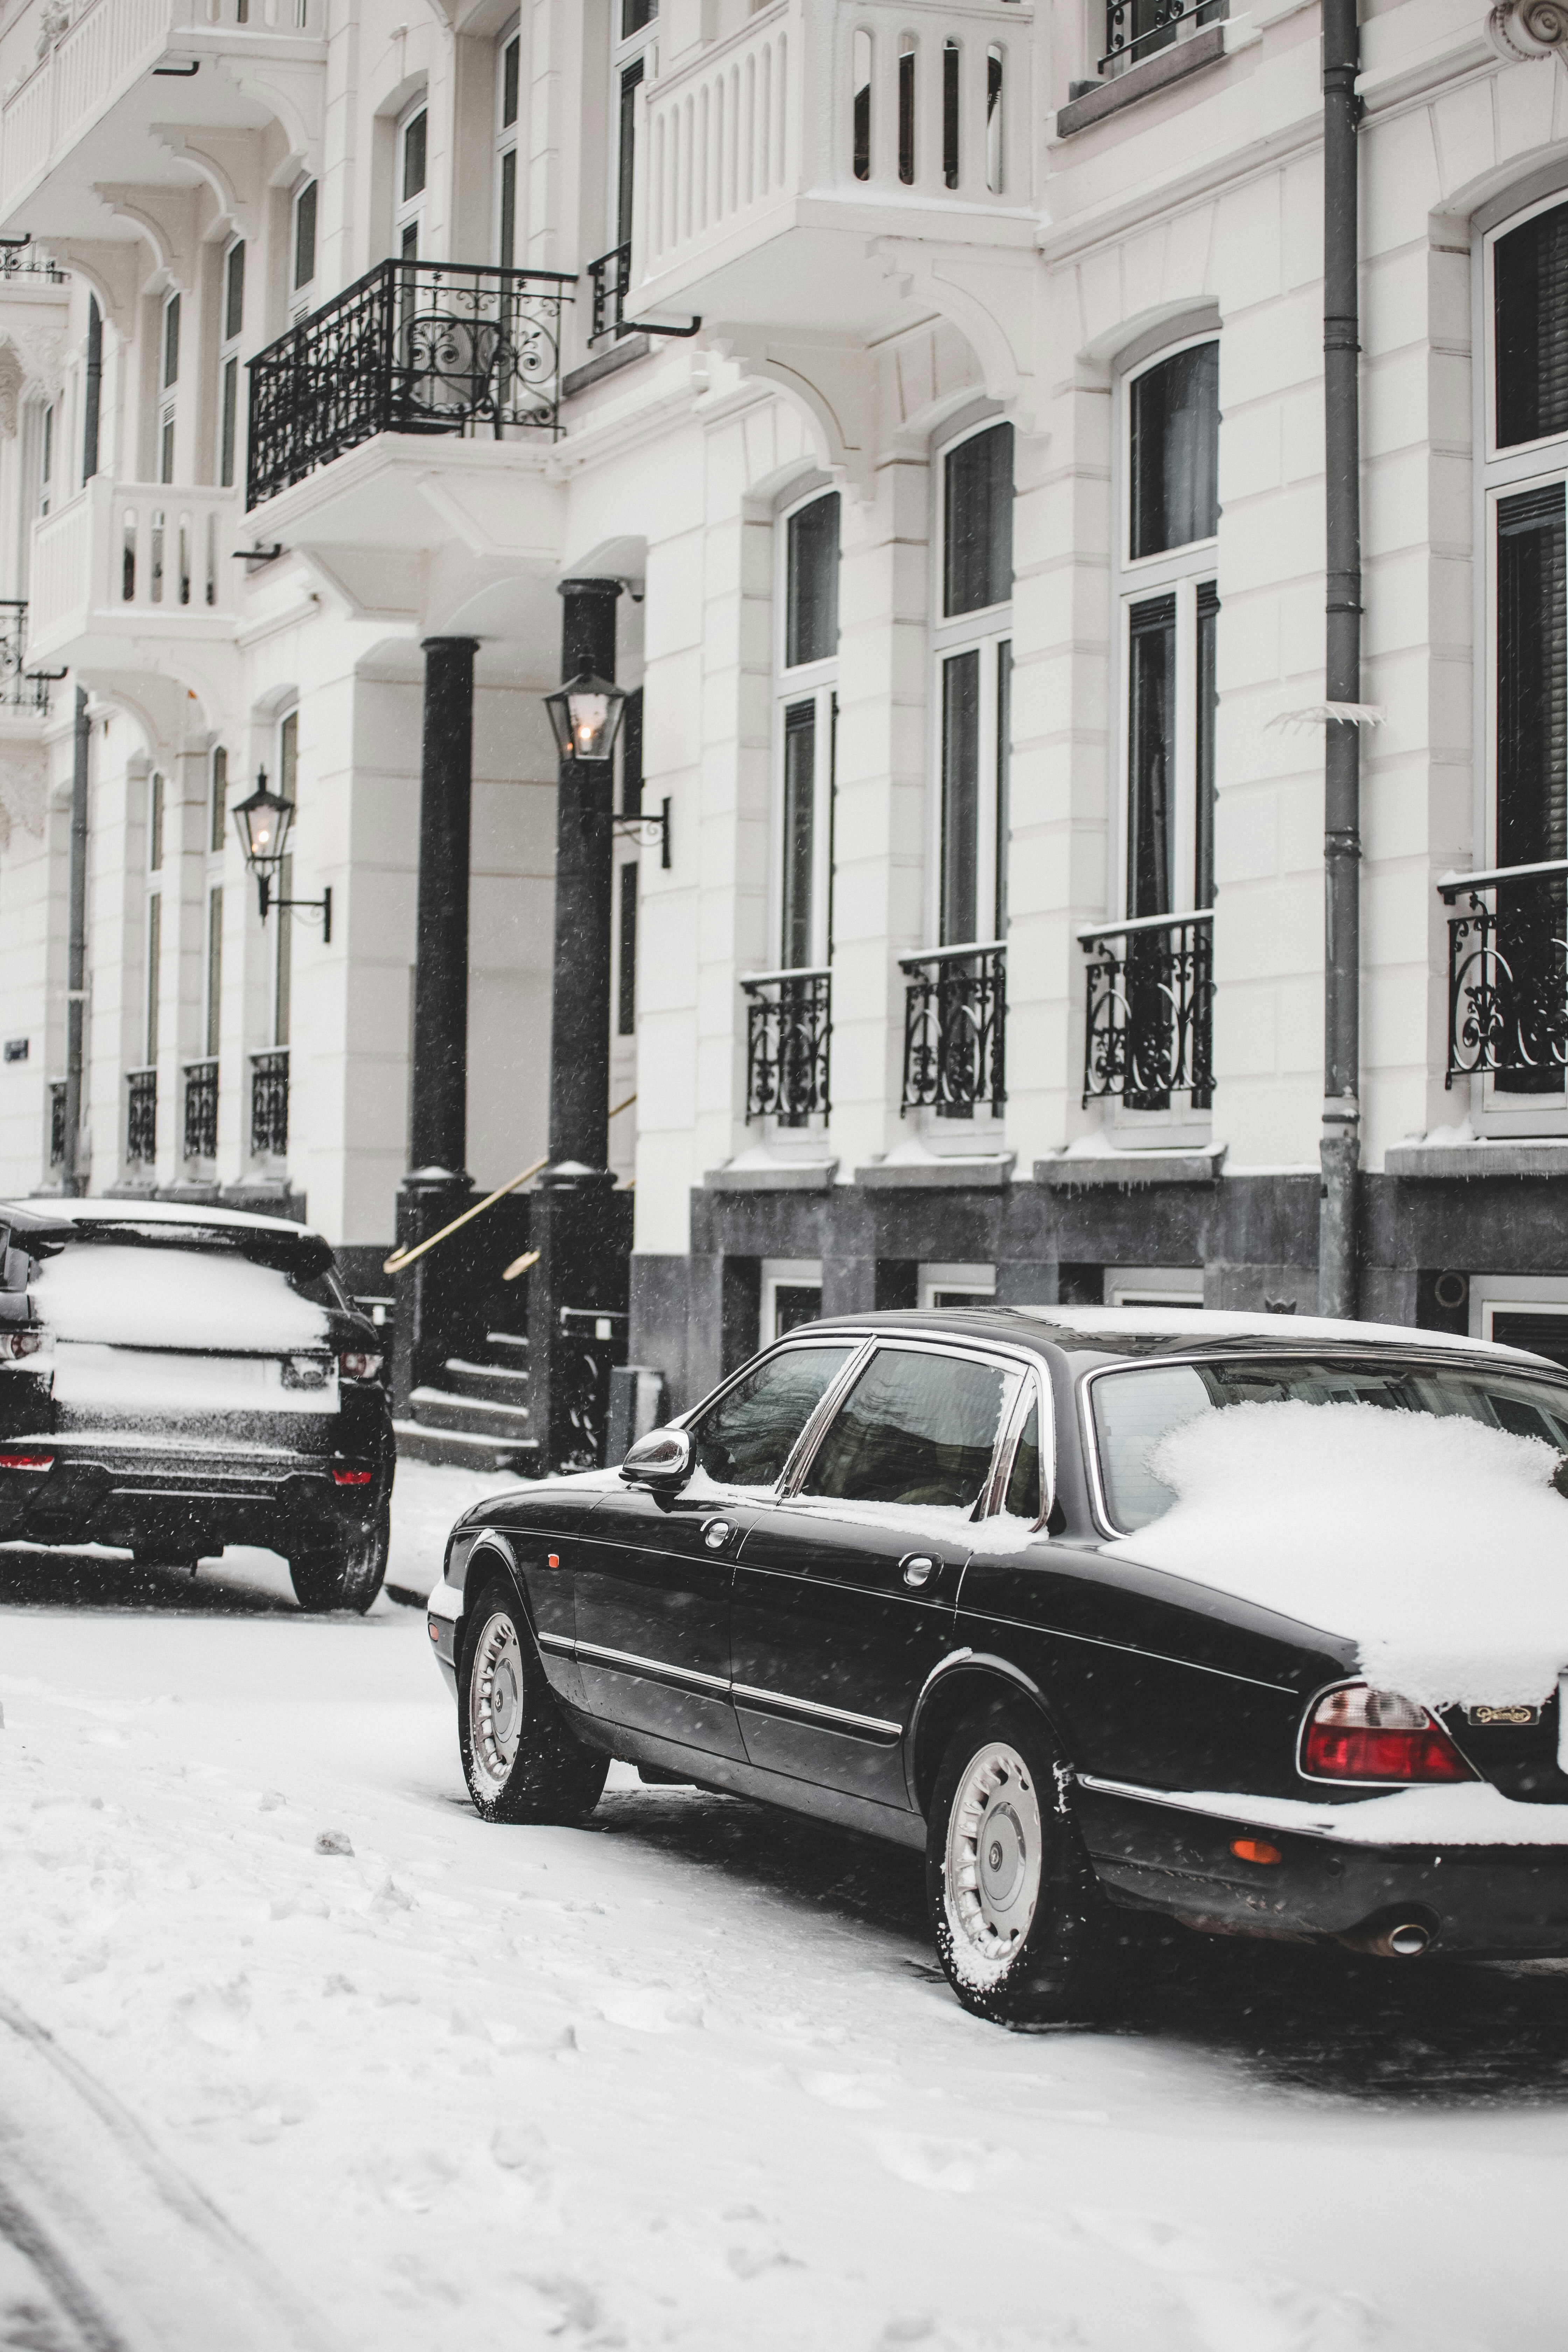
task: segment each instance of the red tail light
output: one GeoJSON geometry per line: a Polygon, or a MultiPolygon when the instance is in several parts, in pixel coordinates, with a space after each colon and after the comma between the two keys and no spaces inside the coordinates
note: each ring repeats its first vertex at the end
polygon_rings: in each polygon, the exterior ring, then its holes
{"type": "Polygon", "coordinates": [[[371,1470],[334,1467],[332,1473],[334,1483],[341,1486],[361,1486],[369,1485],[372,1481],[373,1474],[371,1470]]]}
{"type": "Polygon", "coordinates": [[[1330,1693],[1317,1704],[1307,1722],[1301,1746],[1300,1769],[1307,1777],[1339,1781],[1394,1785],[1465,1782],[1477,1777],[1441,1725],[1428,1710],[1397,1694],[1377,1691],[1364,1685],[1351,1685],[1330,1693]]]}
{"type": "Polygon", "coordinates": [[[0,1452],[0,1469],[7,1469],[37,1472],[47,1472],[53,1467],[53,1456],[16,1452],[0,1452]]]}
{"type": "Polygon", "coordinates": [[[339,1356],[340,1373],[343,1378],[354,1380],[369,1380],[374,1378],[380,1370],[383,1360],[381,1354],[360,1350],[342,1350],[339,1356]]]}

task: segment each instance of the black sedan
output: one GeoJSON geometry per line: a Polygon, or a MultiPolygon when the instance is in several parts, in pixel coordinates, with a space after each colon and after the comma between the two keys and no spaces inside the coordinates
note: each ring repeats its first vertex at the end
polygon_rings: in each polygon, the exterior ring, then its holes
{"type": "Polygon", "coordinates": [[[636,1443],[618,1470],[546,1481],[482,1503],[458,1522],[429,1606],[428,1631],[457,1698],[462,1759],[474,1805],[488,1821],[576,1821],[593,1810],[613,1754],[659,1778],[742,1793],[924,1851],[935,1947],[960,2000],[999,2022],[1050,2020],[1082,2001],[1112,1906],[1162,1914],[1203,1931],[1340,1942],[1393,1958],[1568,1954],[1568,1777],[1559,1761],[1556,1692],[1495,1706],[1431,1706],[1369,1681],[1352,1631],[1138,1561],[1135,1534],[1176,1503],[1159,1481],[1159,1440],[1199,1412],[1273,1402],[1458,1416],[1483,1446],[1531,1436],[1568,1454],[1568,1377],[1527,1354],[1381,1327],[1136,1310],[979,1308],[856,1318],[796,1329],[679,1422],[636,1443]]]}
{"type": "Polygon", "coordinates": [[[343,1293],[330,1246],[320,1235],[282,1220],[179,1204],[86,1200],[0,1203],[0,1540],[123,1548],[150,1561],[191,1565],[228,1543],[262,1545],[284,1555],[303,1607],[368,1609],[382,1586],[387,1556],[395,1442],[377,1332],[343,1293]]]}

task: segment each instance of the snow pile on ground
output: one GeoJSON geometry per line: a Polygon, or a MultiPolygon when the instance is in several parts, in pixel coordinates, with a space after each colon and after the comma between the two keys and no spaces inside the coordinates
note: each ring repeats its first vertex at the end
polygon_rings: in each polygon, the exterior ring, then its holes
{"type": "Polygon", "coordinates": [[[69,1247],[44,1262],[31,1286],[41,1317],[60,1339],[146,1348],[289,1349],[322,1347],[329,1328],[326,1312],[294,1292],[283,1272],[227,1253],[93,1244],[69,1247]]]}
{"type": "Polygon", "coordinates": [[[1149,1454],[1150,1471],[1179,1496],[1174,1507],[1147,1528],[1108,1547],[1112,1552],[1237,1594],[1355,1640],[1369,1680],[1431,1705],[1543,1702],[1568,1657],[1568,1506],[1551,1486],[1559,1458],[1550,1444],[1461,1417],[1393,1412],[1363,1403],[1321,1405],[1287,1401],[1234,1406],[1203,1414],[1162,1437],[1149,1454]]]}
{"type": "Polygon", "coordinates": [[[473,1505],[491,1496],[515,1490],[520,1483],[514,1476],[477,1473],[452,1466],[425,1464],[400,1458],[395,1470],[392,1539],[386,1583],[398,1595],[417,1596],[422,1602],[441,1574],[447,1538],[458,1518],[473,1505]]]}

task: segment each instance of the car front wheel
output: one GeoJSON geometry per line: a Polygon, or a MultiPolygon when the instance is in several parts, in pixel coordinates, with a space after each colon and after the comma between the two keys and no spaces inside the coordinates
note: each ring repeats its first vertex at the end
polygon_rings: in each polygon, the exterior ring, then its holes
{"type": "Polygon", "coordinates": [[[289,1576],[301,1608],[310,1612],[345,1609],[364,1614],[380,1592],[385,1575],[390,1546],[390,1503],[386,1505],[374,1525],[363,1534],[344,1538],[331,1545],[289,1555],[289,1576]]]}
{"type": "Polygon", "coordinates": [[[465,1774],[472,1801],[481,1818],[497,1822],[576,1823],[588,1818],[603,1791],[609,1759],[584,1746],[569,1729],[549,1689],[517,1600],[508,1585],[499,1581],[487,1586],[469,1612],[458,1675],[459,1738],[465,1774]]]}
{"type": "Polygon", "coordinates": [[[973,2013],[1007,2026],[1051,2022],[1083,2011],[1100,1949],[1103,1900],[1058,1780],[1058,1758],[1044,1725],[1025,1709],[999,1703],[962,1722],[948,1743],[936,1779],[928,1816],[927,1895],[938,1957],[958,2000],[973,2013]]]}

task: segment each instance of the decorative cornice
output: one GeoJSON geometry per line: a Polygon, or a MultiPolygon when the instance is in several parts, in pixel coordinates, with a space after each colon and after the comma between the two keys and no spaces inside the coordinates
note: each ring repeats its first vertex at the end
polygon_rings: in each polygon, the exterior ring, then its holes
{"type": "Polygon", "coordinates": [[[1555,55],[1568,68],[1568,0],[1500,0],[1491,7],[1486,27],[1487,37],[1495,51],[1509,62],[1532,62],[1555,55]]]}

